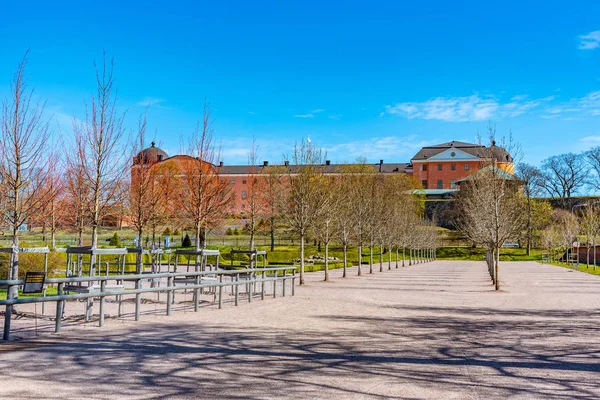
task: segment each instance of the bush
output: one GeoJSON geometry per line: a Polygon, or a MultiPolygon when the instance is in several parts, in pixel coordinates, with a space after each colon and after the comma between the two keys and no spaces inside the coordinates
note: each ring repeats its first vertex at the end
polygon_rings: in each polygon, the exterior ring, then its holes
{"type": "Polygon", "coordinates": [[[226,231],[225,234],[229,236],[232,235],[233,235],[233,231],[230,226],[226,231]]]}
{"type": "Polygon", "coordinates": [[[184,239],[182,243],[182,247],[190,247],[192,246],[192,242],[189,236],[189,234],[186,234],[184,239]]]}
{"type": "Polygon", "coordinates": [[[119,236],[117,232],[115,232],[113,236],[111,238],[108,245],[118,247],[120,248],[123,247],[123,243],[121,241],[119,236]]]}
{"type": "Polygon", "coordinates": [[[172,234],[170,229],[169,228],[168,226],[163,232],[163,236],[171,236],[172,234]]]}
{"type": "Polygon", "coordinates": [[[239,236],[241,233],[240,228],[237,228],[233,231],[234,235],[239,236]]]}
{"type": "Polygon", "coordinates": [[[181,234],[179,230],[177,228],[173,233],[174,236],[177,236],[181,234]]]}

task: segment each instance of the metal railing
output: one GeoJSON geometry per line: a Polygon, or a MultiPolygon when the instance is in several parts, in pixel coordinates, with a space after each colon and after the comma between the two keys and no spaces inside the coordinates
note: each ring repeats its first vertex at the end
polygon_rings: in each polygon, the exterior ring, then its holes
{"type": "MultiPolygon", "coordinates": [[[[141,305],[141,294],[167,292],[166,315],[171,315],[175,292],[193,290],[194,296],[194,312],[199,311],[200,293],[202,289],[212,290],[214,295],[213,302],[218,302],[218,309],[223,307],[223,289],[231,286],[235,305],[239,305],[239,286],[245,284],[249,303],[256,293],[256,288],[260,285],[259,293],[261,300],[265,300],[266,284],[272,283],[272,298],[277,297],[277,284],[281,283],[282,296],[286,296],[287,281],[291,281],[291,296],[295,295],[296,266],[283,266],[279,267],[257,268],[234,270],[219,270],[191,272],[169,272],[149,274],[79,277],[61,278],[50,278],[45,280],[45,284],[56,284],[58,288],[57,295],[26,298],[17,298],[0,300],[0,306],[6,306],[3,339],[10,340],[11,319],[14,305],[36,303],[56,302],[55,334],[60,332],[64,309],[65,301],[81,299],[87,300],[86,309],[86,321],[89,321],[89,302],[99,297],[99,326],[103,327],[105,316],[105,298],[114,296],[119,303],[118,315],[120,318],[122,295],[135,295],[135,320],[139,321],[141,305]],[[157,281],[166,281],[166,286],[150,287],[142,287],[144,281],[157,281]],[[126,289],[122,283],[131,281],[135,284],[134,288],[126,289]],[[74,292],[78,291],[73,284],[79,284],[82,292],[75,294],[65,294],[65,292],[74,292]],[[112,288],[107,288],[108,281],[116,281],[117,285],[112,288]]],[[[0,280],[0,286],[7,287],[9,293],[11,287],[24,285],[24,280],[0,280]]]]}

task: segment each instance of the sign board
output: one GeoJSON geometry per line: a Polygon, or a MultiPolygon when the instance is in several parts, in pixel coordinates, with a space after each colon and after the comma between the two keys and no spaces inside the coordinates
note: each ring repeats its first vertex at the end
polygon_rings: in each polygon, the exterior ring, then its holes
{"type": "Polygon", "coordinates": [[[43,289],[45,281],[45,272],[27,272],[26,275],[22,293],[25,294],[43,293],[43,289]]]}

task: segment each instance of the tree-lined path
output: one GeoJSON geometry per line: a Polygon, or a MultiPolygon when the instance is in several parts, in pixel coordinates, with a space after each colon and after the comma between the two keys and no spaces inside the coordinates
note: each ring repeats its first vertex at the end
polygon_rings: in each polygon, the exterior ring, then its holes
{"type": "Polygon", "coordinates": [[[340,270],[331,271],[332,282],[321,282],[322,273],[307,273],[307,286],[298,288],[295,296],[219,309],[206,308],[197,313],[175,313],[172,317],[148,316],[138,323],[110,320],[105,327],[70,327],[59,336],[45,335],[38,341],[0,345],[0,394],[4,398],[162,398],[183,397],[220,398],[455,398],[600,398],[600,347],[599,336],[600,278],[561,268],[521,262],[502,263],[502,290],[495,293],[483,262],[437,261],[358,277],[340,278],[340,270]]]}

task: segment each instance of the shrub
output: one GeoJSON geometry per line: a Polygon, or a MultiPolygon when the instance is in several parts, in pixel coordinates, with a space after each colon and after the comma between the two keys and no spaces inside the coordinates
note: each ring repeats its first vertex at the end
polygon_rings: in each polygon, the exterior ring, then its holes
{"type": "Polygon", "coordinates": [[[231,236],[229,235],[233,235],[233,231],[230,226],[228,229],[227,227],[226,234],[226,235],[231,236]]]}
{"type": "Polygon", "coordinates": [[[240,228],[236,228],[233,233],[235,234],[233,235],[239,236],[241,233],[240,228]]]}
{"type": "Polygon", "coordinates": [[[189,236],[189,234],[186,234],[184,239],[182,243],[182,247],[190,247],[192,246],[192,242],[189,236]]]}
{"type": "Polygon", "coordinates": [[[168,226],[163,232],[163,236],[171,236],[171,234],[172,234],[170,229],[169,228],[168,226]]]}
{"type": "Polygon", "coordinates": [[[117,232],[115,232],[113,236],[111,238],[108,245],[118,247],[123,247],[123,243],[121,241],[119,236],[117,232]]]}
{"type": "Polygon", "coordinates": [[[179,230],[177,228],[173,233],[174,236],[177,236],[181,234],[179,230]]]}

